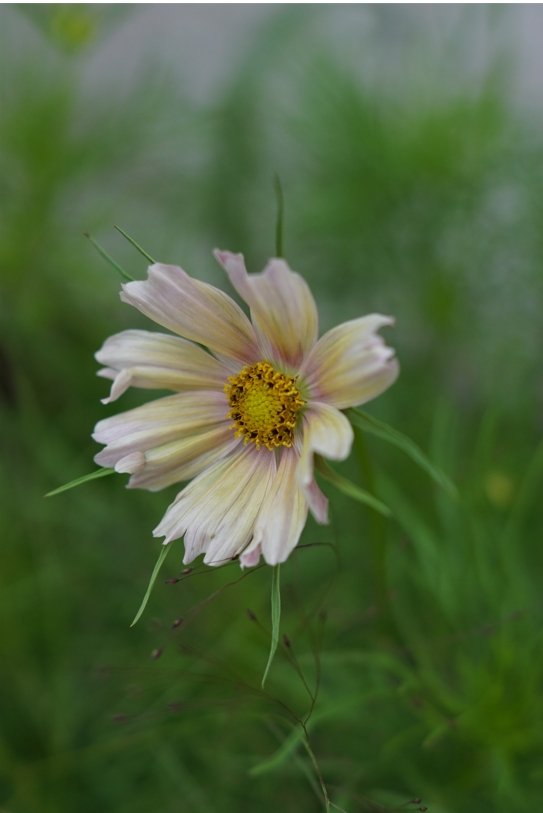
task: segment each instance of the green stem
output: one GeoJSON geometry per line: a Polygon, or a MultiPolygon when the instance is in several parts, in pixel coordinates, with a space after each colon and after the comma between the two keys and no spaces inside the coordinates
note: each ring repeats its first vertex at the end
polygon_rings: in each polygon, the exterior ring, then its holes
{"type": "Polygon", "coordinates": [[[123,229],[119,226],[115,224],[114,228],[143,256],[152,264],[156,264],[156,260],[143,249],[142,246],[123,229]]]}
{"type": "Polygon", "coordinates": [[[283,257],[283,235],[284,213],[284,197],[281,182],[278,174],[276,173],[274,177],[274,189],[276,197],[277,207],[276,225],[275,234],[275,249],[276,257],[280,258],[283,257]]]}
{"type": "Polygon", "coordinates": [[[339,811],[342,813],[347,813],[344,809],[333,803],[330,799],[326,785],[317,760],[313,750],[311,746],[307,729],[305,725],[301,723],[304,736],[303,737],[302,742],[306,750],[316,775],[323,797],[325,811],[328,813],[332,808],[339,811]]]}
{"type": "Polygon", "coordinates": [[[98,252],[119,274],[122,278],[128,281],[133,281],[134,278],[119,265],[102,247],[89,233],[84,233],[84,235],[90,242],[98,252]]]}

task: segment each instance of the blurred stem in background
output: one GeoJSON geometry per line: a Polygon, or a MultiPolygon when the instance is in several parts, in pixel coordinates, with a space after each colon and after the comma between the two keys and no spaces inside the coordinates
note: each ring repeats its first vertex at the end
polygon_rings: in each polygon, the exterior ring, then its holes
{"type": "MultiPolygon", "coordinates": [[[[375,511],[360,508],[367,517],[367,521],[369,528],[369,542],[372,577],[372,587],[377,618],[384,631],[390,632],[391,617],[390,610],[390,589],[388,585],[387,570],[387,539],[386,520],[383,515],[375,511]]],[[[354,439],[353,450],[358,466],[361,484],[373,495],[377,497],[373,463],[367,447],[366,440],[361,430],[354,426],[354,439]]]]}

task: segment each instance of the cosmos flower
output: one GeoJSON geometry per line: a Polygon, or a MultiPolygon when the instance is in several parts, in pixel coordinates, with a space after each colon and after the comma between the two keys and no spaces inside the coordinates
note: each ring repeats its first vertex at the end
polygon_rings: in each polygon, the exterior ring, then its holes
{"type": "Polygon", "coordinates": [[[152,534],[164,538],[164,544],[183,537],[187,564],[203,552],[205,564],[219,565],[238,557],[242,566],[255,566],[262,556],[271,565],[285,561],[298,542],[310,510],[318,522],[327,523],[328,501],[314,479],[314,454],[337,461],[348,457],[354,436],[351,425],[341,410],[364,403],[382,393],[398,376],[398,363],[377,332],[394,320],[376,313],[343,323],[318,338],[318,313],[308,284],[281,259],[272,259],[261,274],[248,275],[242,255],[216,250],[215,257],[224,268],[235,290],[249,307],[251,320],[230,297],[212,285],[194,279],[176,265],[153,264],[146,280],[124,283],[120,298],[175,335],[130,329],[108,338],[95,357],[104,367],[98,374],[113,381],[107,403],[115,400],[131,386],[175,392],[97,423],[93,438],[106,447],[94,458],[99,465],[130,474],[128,486],[155,491],[179,482],[190,481],[179,493],[152,534]]]}

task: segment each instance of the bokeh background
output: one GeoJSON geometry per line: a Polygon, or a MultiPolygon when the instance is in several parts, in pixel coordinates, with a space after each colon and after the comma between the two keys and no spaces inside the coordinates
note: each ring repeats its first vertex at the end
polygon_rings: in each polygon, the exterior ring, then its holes
{"type": "MultiPolygon", "coordinates": [[[[543,14],[540,6],[236,6],[4,5],[0,10],[1,535],[0,572],[0,810],[4,813],[144,813],[325,810],[317,775],[320,770],[333,802],[349,812],[429,809],[430,813],[516,813],[539,809],[543,795],[541,544],[542,421],[543,115],[540,50],[543,14]],[[142,621],[129,629],[159,550],[150,533],[175,493],[125,492],[123,476],[101,480],[47,500],[44,492],[93,469],[92,427],[120,406],[101,406],[107,383],[97,378],[93,354],[107,336],[128,327],[151,327],[118,299],[119,278],[82,234],[89,231],[134,277],[145,277],[145,261],[113,228],[119,223],[153,255],[224,287],[210,252],[216,246],[244,252],[250,269],[259,270],[274,251],[274,172],[281,176],[286,199],[285,256],[315,289],[324,328],[373,310],[396,315],[397,326],[386,334],[401,358],[402,377],[369,411],[411,436],[457,482],[461,497],[454,502],[398,451],[373,438],[358,437],[355,453],[340,469],[391,505],[396,519],[387,522],[342,495],[332,494],[332,525],[323,529],[309,522],[301,546],[283,569],[283,640],[264,692],[259,686],[270,643],[270,570],[264,567],[241,577],[237,565],[181,575],[181,544],[167,560],[142,621]],[[305,721],[318,772],[303,745],[300,721],[305,721]]],[[[147,399],[129,392],[120,404],[126,409],[147,399]]]]}

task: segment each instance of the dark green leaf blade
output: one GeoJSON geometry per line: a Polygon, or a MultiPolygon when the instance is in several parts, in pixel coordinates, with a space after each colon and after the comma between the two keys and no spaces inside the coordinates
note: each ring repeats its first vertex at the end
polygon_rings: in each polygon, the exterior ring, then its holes
{"type": "Polygon", "coordinates": [[[371,508],[385,517],[392,517],[392,511],[380,500],[348,479],[339,474],[335,471],[320,457],[316,457],[316,468],[323,478],[329,482],[345,495],[362,503],[371,508]]]}
{"type": "Polygon", "coordinates": [[[409,457],[451,496],[457,497],[457,488],[447,475],[433,463],[429,459],[415,442],[405,435],[387,424],[357,409],[348,409],[346,414],[350,421],[362,430],[386,441],[397,447],[409,457]]]}

